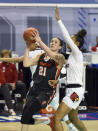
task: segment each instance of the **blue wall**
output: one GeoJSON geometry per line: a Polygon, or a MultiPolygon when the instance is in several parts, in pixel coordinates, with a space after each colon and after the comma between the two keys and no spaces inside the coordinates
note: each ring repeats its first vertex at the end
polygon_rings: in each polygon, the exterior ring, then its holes
{"type": "MultiPolygon", "coordinates": [[[[57,36],[63,39],[62,35],[59,28],[55,18],[55,7],[21,7],[17,7],[13,6],[15,7],[0,7],[0,16],[5,19],[6,18],[9,22],[9,24],[14,26],[15,30],[15,43],[11,43],[11,45],[15,44],[15,53],[18,53],[19,55],[23,55],[25,48],[25,43],[22,36],[24,31],[27,27],[27,18],[30,17],[47,17],[47,21],[49,22],[49,18],[51,17],[51,20],[52,24],[47,26],[48,30],[50,25],[51,27],[52,25],[51,35],[53,36],[57,36]]],[[[84,46],[88,49],[92,48],[90,47],[94,45],[95,45],[96,41],[96,37],[98,34],[98,10],[97,8],[93,9],[95,8],[60,8],[60,16],[61,18],[65,24],[70,34],[71,35],[75,33],[81,29],[81,28],[85,28],[87,31],[87,35],[85,39],[85,44],[84,46]]],[[[40,26],[46,26],[42,23],[39,23],[39,21],[36,23],[40,26]]],[[[49,41],[43,41],[48,45],[49,45],[49,41]]],[[[6,27],[2,25],[3,28],[7,28],[6,27]]],[[[11,51],[13,49],[12,45],[11,47],[11,51]]],[[[7,45],[7,40],[6,43],[7,45]]],[[[1,31],[0,33],[1,35],[1,31]]],[[[48,34],[48,31],[47,32],[48,34]]]]}

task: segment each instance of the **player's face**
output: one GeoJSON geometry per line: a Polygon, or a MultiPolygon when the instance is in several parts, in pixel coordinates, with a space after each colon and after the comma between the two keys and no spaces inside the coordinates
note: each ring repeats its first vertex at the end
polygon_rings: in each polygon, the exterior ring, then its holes
{"type": "Polygon", "coordinates": [[[53,38],[50,43],[50,49],[53,51],[57,51],[57,52],[62,48],[60,44],[60,40],[57,38],[53,38]]]}
{"type": "MultiPolygon", "coordinates": [[[[75,45],[79,46],[79,42],[77,41],[76,40],[76,36],[74,35],[72,35],[71,38],[73,41],[75,45]]],[[[69,45],[67,45],[67,49],[68,47],[70,49],[69,45]]]]}
{"type": "Polygon", "coordinates": [[[74,43],[78,48],[80,45],[80,41],[79,43],[76,39],[76,36],[75,35],[71,35],[73,36],[71,37],[74,42],[74,43]]]}

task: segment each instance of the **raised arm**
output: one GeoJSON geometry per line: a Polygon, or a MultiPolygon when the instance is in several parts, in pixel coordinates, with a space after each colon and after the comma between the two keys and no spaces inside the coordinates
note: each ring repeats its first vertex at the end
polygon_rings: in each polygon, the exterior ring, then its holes
{"type": "Polygon", "coordinates": [[[52,51],[51,50],[41,39],[39,35],[40,34],[37,34],[33,32],[32,36],[33,35],[34,38],[35,36],[35,39],[39,44],[42,49],[46,52],[48,56],[54,60],[57,64],[61,66],[65,63],[65,59],[63,55],[58,53],[56,53],[52,51]]]}
{"type": "Polygon", "coordinates": [[[55,13],[56,19],[58,22],[58,24],[62,33],[63,36],[66,42],[70,47],[72,51],[72,52],[77,53],[77,51],[79,51],[78,47],[75,45],[68,32],[65,26],[61,20],[59,14],[59,10],[57,6],[56,7],[55,13]]]}

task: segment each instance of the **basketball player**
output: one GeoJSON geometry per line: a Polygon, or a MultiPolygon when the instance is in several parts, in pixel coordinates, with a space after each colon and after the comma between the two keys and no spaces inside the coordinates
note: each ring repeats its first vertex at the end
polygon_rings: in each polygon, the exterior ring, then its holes
{"type": "Polygon", "coordinates": [[[78,49],[83,45],[84,39],[83,37],[86,35],[86,31],[84,30],[83,29],[82,33],[78,33],[74,35],[71,38],[66,28],[61,20],[59,16],[59,11],[57,6],[56,8],[56,19],[63,35],[65,40],[68,45],[68,49],[69,47],[71,51],[71,53],[67,61],[66,60],[67,72],[67,78],[63,78],[59,80],[54,81],[52,80],[49,81],[50,85],[53,85],[59,83],[63,80],[64,80],[67,87],[66,90],[66,95],[63,99],[58,108],[55,114],[54,123],[55,121],[55,131],[62,131],[64,130],[61,123],[61,119],[66,115],[68,114],[69,118],[70,121],[76,126],[79,131],[87,131],[86,127],[85,126],[82,121],[79,120],[78,115],[78,107],[82,99],[84,94],[84,90],[82,86],[83,85],[82,81],[83,73],[83,57],[82,52],[78,49]]]}
{"type": "MultiPolygon", "coordinates": [[[[33,56],[33,57],[35,56],[41,52],[43,52],[43,50],[39,50],[39,47],[37,47],[37,45],[36,46],[34,44],[32,44],[32,49],[33,51],[31,51],[31,49],[30,49],[29,56],[31,58],[33,56]],[[35,46],[33,47],[33,46],[35,46]],[[38,49],[38,50],[37,50],[38,49]]],[[[0,60],[2,60],[2,61],[6,61],[6,62],[20,62],[23,61],[24,58],[24,56],[18,57],[17,58],[8,58],[8,59],[7,58],[0,58],[0,60]]],[[[66,117],[64,117],[64,119],[63,119],[67,123],[68,126],[70,131],[76,131],[75,127],[72,125],[72,123],[70,123],[70,121],[68,119],[67,115],[66,117]]],[[[58,100],[57,97],[54,97],[50,104],[56,110],[59,104],[59,102],[58,100]]],[[[30,66],[31,67],[32,75],[33,75],[34,71],[36,69],[36,66],[30,66]]],[[[33,86],[33,81],[32,81],[32,86],[33,86]]],[[[53,128],[51,127],[53,131],[53,128]]],[[[43,110],[42,110],[43,111],[43,110]]],[[[43,113],[43,112],[42,113],[43,113]]],[[[53,124],[53,123],[52,123],[53,124]]],[[[51,126],[51,125],[50,126],[51,126]]]]}
{"type": "Polygon", "coordinates": [[[27,96],[27,98],[26,103],[24,107],[23,112],[21,119],[22,127],[21,131],[28,131],[28,128],[29,124],[34,124],[35,122],[31,115],[33,115],[40,111],[41,109],[46,107],[51,96],[52,97],[54,95],[56,86],[51,86],[48,84],[48,80],[51,79],[57,79],[63,64],[65,63],[65,59],[63,55],[58,53],[60,52],[59,51],[62,47],[62,43],[60,39],[56,37],[52,39],[50,44],[50,48],[45,45],[42,41],[38,34],[37,33],[37,36],[35,32],[32,32],[32,38],[34,35],[35,40],[39,43],[40,47],[47,53],[38,54],[35,58],[30,59],[29,56],[29,52],[30,48],[28,43],[25,51],[23,63],[25,67],[28,67],[32,65],[32,66],[37,65],[36,71],[35,72],[33,76],[33,82],[34,80],[33,86],[30,90],[27,96]]]}

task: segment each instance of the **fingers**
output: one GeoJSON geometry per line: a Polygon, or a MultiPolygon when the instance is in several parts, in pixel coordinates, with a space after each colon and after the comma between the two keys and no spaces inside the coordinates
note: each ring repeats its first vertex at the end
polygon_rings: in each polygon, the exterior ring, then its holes
{"type": "Polygon", "coordinates": [[[48,83],[49,85],[53,86],[57,84],[59,82],[56,80],[49,80],[48,83]]]}
{"type": "Polygon", "coordinates": [[[50,80],[48,82],[49,85],[53,86],[53,82],[54,81],[50,80]]]}
{"type": "Polygon", "coordinates": [[[37,34],[37,32],[35,31],[33,31],[31,32],[33,37],[35,37],[37,34]]]}
{"type": "Polygon", "coordinates": [[[56,19],[57,21],[60,20],[59,14],[59,10],[57,5],[55,11],[56,19]]]}
{"type": "Polygon", "coordinates": [[[58,13],[58,6],[57,5],[55,10],[57,15],[58,13]]]}

